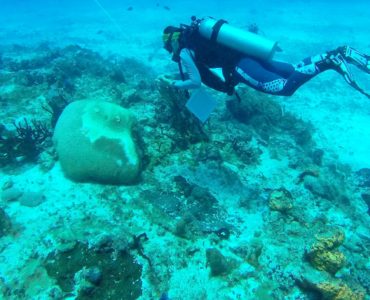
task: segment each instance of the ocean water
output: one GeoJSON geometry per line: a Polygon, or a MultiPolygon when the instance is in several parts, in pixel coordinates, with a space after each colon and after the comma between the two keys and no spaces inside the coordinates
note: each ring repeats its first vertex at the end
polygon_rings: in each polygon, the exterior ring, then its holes
{"type": "MultiPolygon", "coordinates": [[[[187,108],[188,94],[163,82],[163,74],[178,78],[178,66],[163,48],[162,31],[169,25],[190,24],[192,16],[225,19],[231,25],[247,31],[253,25],[261,36],[278,42],[283,51],[275,54],[273,59],[294,64],[346,44],[370,56],[370,9],[367,1],[286,1],[281,0],[239,1],[115,1],[111,0],[55,1],[0,1],[0,299],[276,299],[370,299],[370,100],[344,81],[342,74],[329,70],[316,76],[301,87],[291,96],[275,96],[262,93],[242,84],[236,88],[241,99],[204,87],[198,101],[210,99],[217,104],[204,124],[187,108]]],[[[350,64],[349,68],[359,86],[370,92],[370,75],[350,64]]]]}

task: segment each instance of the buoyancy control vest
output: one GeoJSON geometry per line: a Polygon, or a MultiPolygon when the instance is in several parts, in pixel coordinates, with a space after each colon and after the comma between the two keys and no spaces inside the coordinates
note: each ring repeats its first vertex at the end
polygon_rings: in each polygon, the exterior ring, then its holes
{"type": "MultiPolygon", "coordinates": [[[[193,51],[194,55],[193,59],[200,73],[203,83],[217,90],[229,93],[233,88],[234,84],[231,76],[234,69],[238,62],[245,56],[251,56],[261,60],[267,60],[271,58],[276,50],[277,44],[255,34],[238,29],[227,24],[224,20],[218,21],[210,18],[202,19],[197,19],[193,16],[191,25],[181,25],[180,49],[187,48],[193,51]],[[221,82],[220,78],[212,74],[209,70],[211,68],[222,68],[226,82],[221,82]],[[224,25],[228,25],[225,30],[224,25]]],[[[179,62],[179,57],[179,53],[174,53],[173,60],[179,62]]],[[[179,64],[180,72],[182,74],[181,62],[179,64]]]]}

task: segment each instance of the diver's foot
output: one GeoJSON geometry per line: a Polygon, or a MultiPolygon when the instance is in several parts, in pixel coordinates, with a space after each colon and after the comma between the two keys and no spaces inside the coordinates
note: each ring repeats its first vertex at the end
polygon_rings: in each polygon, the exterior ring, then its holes
{"type": "Polygon", "coordinates": [[[342,46],[335,50],[335,52],[340,53],[345,59],[348,63],[355,65],[355,66],[369,74],[370,74],[370,56],[366,55],[351,47],[347,46],[342,46]]]}

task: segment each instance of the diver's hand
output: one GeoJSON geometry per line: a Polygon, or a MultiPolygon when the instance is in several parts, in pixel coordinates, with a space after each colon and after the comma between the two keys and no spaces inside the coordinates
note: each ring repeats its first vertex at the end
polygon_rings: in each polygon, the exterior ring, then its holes
{"type": "Polygon", "coordinates": [[[159,83],[167,85],[173,85],[174,81],[174,80],[171,76],[167,74],[165,74],[158,76],[157,79],[159,83]]]}

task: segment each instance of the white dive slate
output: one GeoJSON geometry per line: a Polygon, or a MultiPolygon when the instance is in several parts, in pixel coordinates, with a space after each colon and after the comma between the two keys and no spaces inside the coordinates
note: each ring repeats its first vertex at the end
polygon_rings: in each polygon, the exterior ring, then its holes
{"type": "Polygon", "coordinates": [[[203,124],[207,119],[217,105],[217,101],[211,96],[202,88],[199,88],[193,92],[189,100],[187,101],[186,106],[203,124]]]}

